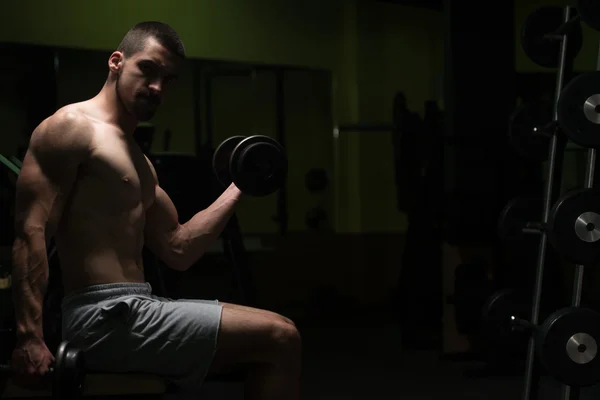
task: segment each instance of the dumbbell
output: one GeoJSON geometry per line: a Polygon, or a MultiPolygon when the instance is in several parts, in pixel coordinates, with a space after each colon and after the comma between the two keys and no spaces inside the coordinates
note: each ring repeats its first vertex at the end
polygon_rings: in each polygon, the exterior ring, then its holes
{"type": "Polygon", "coordinates": [[[542,198],[533,198],[519,197],[512,200],[505,207],[501,213],[499,220],[499,236],[503,239],[523,239],[527,233],[546,233],[550,242],[554,248],[565,260],[582,265],[596,265],[600,260],[600,188],[577,188],[567,191],[560,196],[549,211],[547,223],[540,223],[543,206],[542,198]]]}
{"type": "Polygon", "coordinates": [[[564,23],[564,11],[563,7],[553,6],[544,6],[535,10],[527,16],[522,26],[521,35],[521,44],[524,51],[530,60],[541,66],[549,68],[554,68],[558,67],[562,35],[567,33],[569,38],[566,55],[566,61],[570,62],[576,58],[582,48],[583,40],[583,35],[581,25],[578,19],[573,17],[572,12],[570,22],[564,23]]]}
{"type": "MultiPolygon", "coordinates": [[[[55,363],[50,368],[47,376],[51,379],[52,385],[52,396],[54,399],[69,400],[76,400],[82,398],[83,384],[85,376],[84,359],[84,353],[79,349],[70,347],[68,340],[61,342],[55,355],[55,363]]],[[[5,379],[13,375],[13,370],[11,366],[7,364],[0,364],[0,376],[5,379]]]]}
{"type": "Polygon", "coordinates": [[[511,288],[506,288],[495,292],[489,297],[484,305],[482,314],[483,332],[490,343],[495,347],[501,347],[504,351],[508,347],[518,347],[513,349],[518,352],[522,350],[521,345],[527,342],[526,337],[522,329],[516,329],[514,321],[511,317],[518,316],[521,318],[528,318],[531,308],[528,300],[526,296],[518,290],[511,288]]]}
{"type": "Polygon", "coordinates": [[[514,240],[521,240],[525,238],[528,233],[539,233],[539,226],[535,226],[534,221],[540,221],[542,217],[543,205],[542,198],[538,197],[519,196],[510,200],[503,209],[498,220],[498,235],[500,239],[509,241],[514,240]]]}
{"type": "Polygon", "coordinates": [[[259,135],[252,136],[234,136],[227,139],[218,146],[213,156],[213,170],[218,180],[224,187],[228,187],[232,182],[245,194],[253,196],[266,196],[276,191],[282,187],[287,176],[287,158],[283,147],[275,140],[267,136],[259,135]]]}

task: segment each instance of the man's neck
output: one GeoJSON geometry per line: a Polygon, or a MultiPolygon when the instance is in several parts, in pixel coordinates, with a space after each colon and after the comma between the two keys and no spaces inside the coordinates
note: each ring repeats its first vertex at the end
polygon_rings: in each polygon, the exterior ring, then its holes
{"type": "Polygon", "coordinates": [[[104,115],[105,122],[119,127],[126,135],[133,135],[134,131],[138,125],[138,121],[126,112],[117,95],[116,90],[114,85],[106,84],[93,100],[97,105],[99,109],[104,115]]]}

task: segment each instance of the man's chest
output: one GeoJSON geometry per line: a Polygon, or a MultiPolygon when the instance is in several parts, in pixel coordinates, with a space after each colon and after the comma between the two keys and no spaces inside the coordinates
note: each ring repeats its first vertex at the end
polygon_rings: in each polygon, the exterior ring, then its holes
{"type": "Polygon", "coordinates": [[[137,146],[119,138],[104,141],[96,144],[88,161],[84,166],[82,170],[84,177],[90,185],[94,185],[94,190],[99,196],[111,198],[110,202],[127,209],[142,204],[146,210],[154,200],[156,184],[156,179],[147,159],[137,146]]]}

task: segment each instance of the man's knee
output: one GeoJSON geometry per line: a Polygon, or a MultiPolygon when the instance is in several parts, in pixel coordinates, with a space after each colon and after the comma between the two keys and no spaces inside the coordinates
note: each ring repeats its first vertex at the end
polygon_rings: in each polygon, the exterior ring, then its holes
{"type": "Polygon", "coordinates": [[[295,328],[296,328],[296,325],[293,320],[290,319],[284,316],[280,315],[281,319],[286,323],[290,325],[295,328]]]}
{"type": "Polygon", "coordinates": [[[241,364],[269,364],[278,365],[287,369],[296,370],[301,363],[302,344],[300,334],[295,325],[287,322],[274,313],[268,314],[242,310],[230,307],[224,309],[221,326],[217,340],[217,351],[211,367],[211,373],[222,374],[241,364]]]}
{"type": "Polygon", "coordinates": [[[289,322],[278,320],[273,320],[271,328],[271,340],[277,350],[283,350],[287,353],[289,352],[296,353],[300,352],[302,343],[301,335],[294,323],[290,320],[289,322]]]}

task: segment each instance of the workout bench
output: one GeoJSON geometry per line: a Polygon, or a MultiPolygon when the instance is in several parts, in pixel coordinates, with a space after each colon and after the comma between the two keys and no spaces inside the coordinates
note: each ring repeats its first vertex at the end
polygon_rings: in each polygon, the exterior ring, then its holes
{"type": "MultiPolygon", "coordinates": [[[[144,398],[161,398],[164,394],[172,392],[172,388],[164,379],[159,376],[149,374],[123,373],[99,373],[90,372],[86,373],[83,393],[83,397],[98,396],[117,396],[121,398],[124,396],[144,396],[144,398]]],[[[38,391],[22,388],[13,384],[9,378],[0,396],[1,399],[24,398],[48,398],[52,397],[52,393],[50,389],[38,391]]],[[[207,383],[214,382],[242,382],[245,378],[244,373],[231,373],[233,374],[215,376],[206,380],[207,383]]]]}
{"type": "MultiPolygon", "coordinates": [[[[83,392],[83,396],[108,396],[147,395],[162,395],[167,392],[168,386],[164,380],[158,376],[141,374],[120,374],[98,373],[87,373],[85,379],[85,383],[83,392]]],[[[16,398],[47,397],[52,397],[52,393],[50,389],[41,391],[26,389],[16,386],[9,380],[2,395],[2,399],[16,398]]]]}

